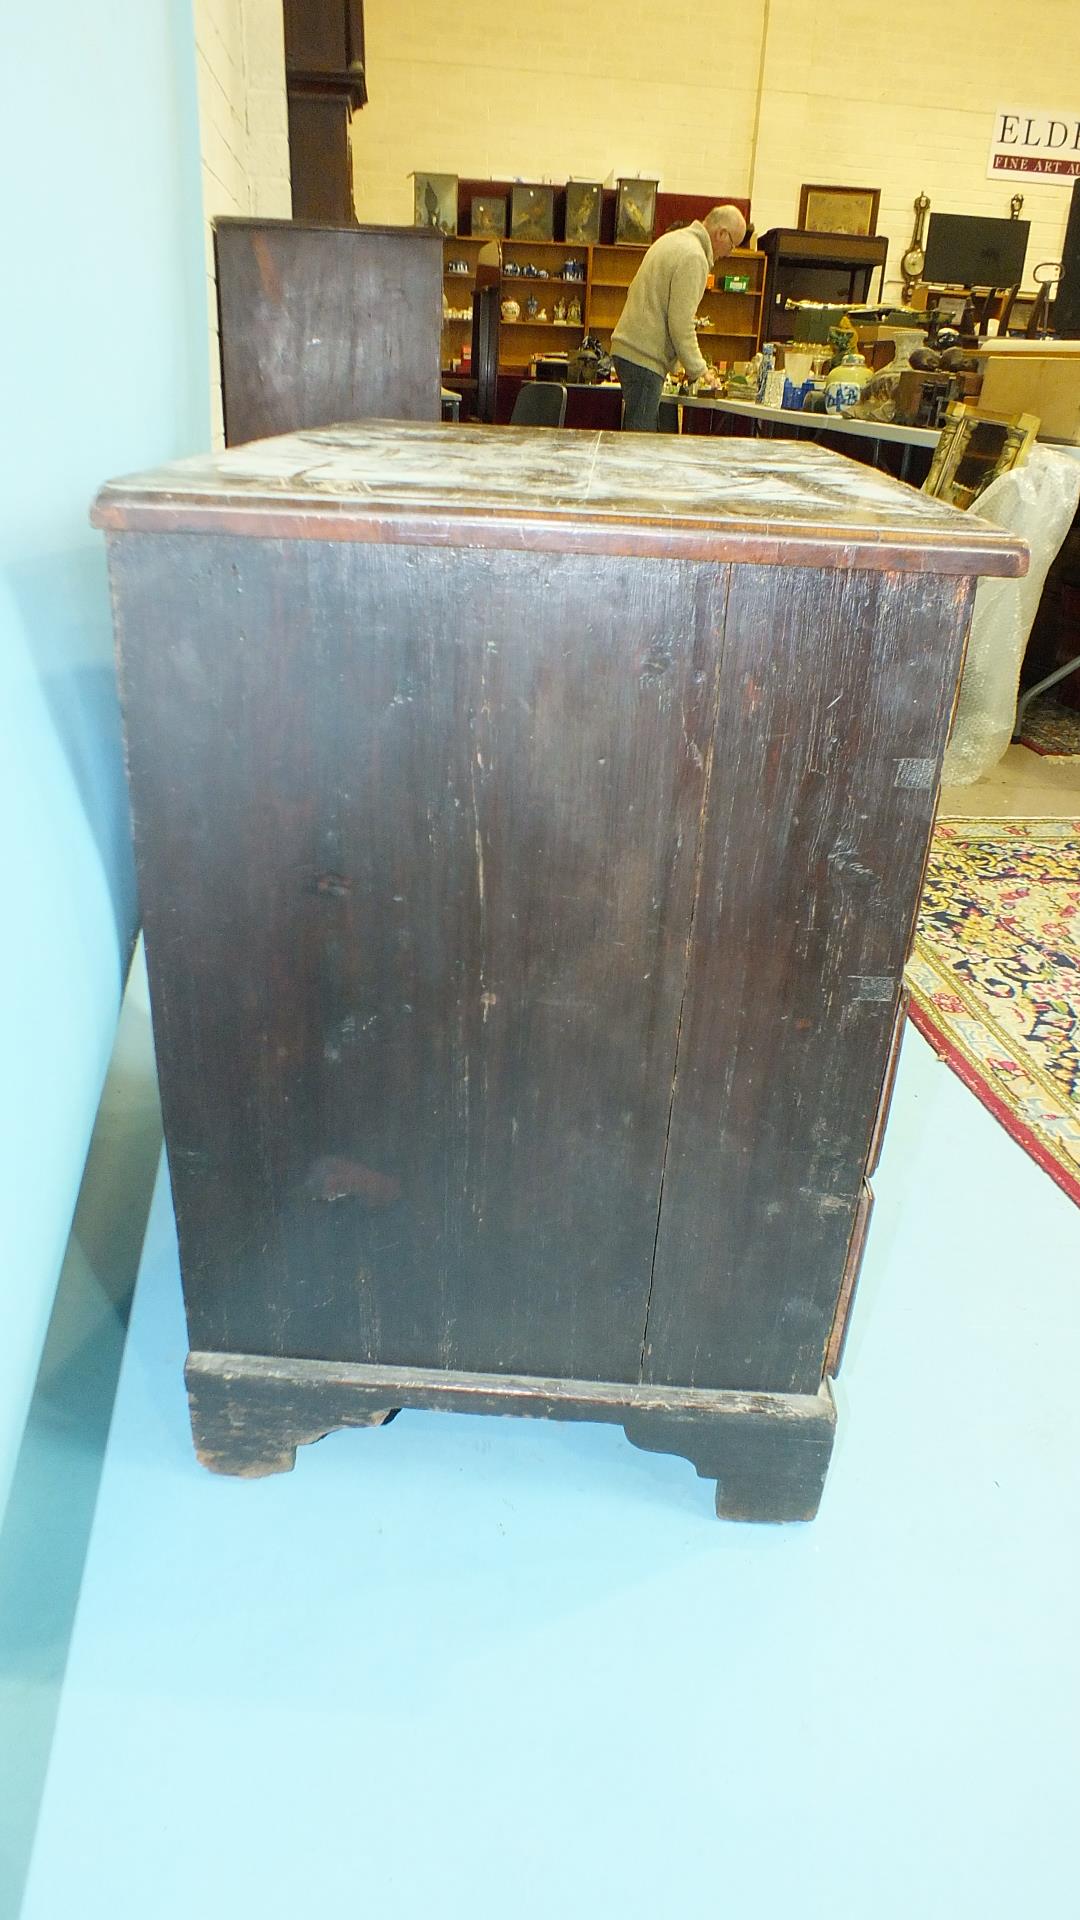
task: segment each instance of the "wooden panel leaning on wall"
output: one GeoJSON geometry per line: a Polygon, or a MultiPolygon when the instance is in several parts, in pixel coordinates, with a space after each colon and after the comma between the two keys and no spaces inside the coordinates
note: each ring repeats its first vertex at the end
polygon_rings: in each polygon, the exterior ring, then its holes
{"type": "Polygon", "coordinates": [[[731,1518],[806,1519],[817,1509],[835,1421],[825,1368],[850,1296],[870,1159],[974,577],[1022,570],[1025,550],[1009,536],[815,446],[663,441],[642,471],[636,436],[375,424],[264,443],[106,488],[95,516],[109,530],[139,866],[163,1101],[192,1351],[187,1372],[196,1444],[208,1466],[248,1475],[291,1465],[296,1443],[412,1405],[617,1420],[639,1445],[682,1453],[718,1485],[717,1510],[731,1518]]]}
{"type": "Polygon", "coordinates": [[[373,227],[341,229],[286,221],[223,217],[214,223],[225,431],[228,445],[294,430],[371,417],[437,421],[440,416],[440,356],[442,259],[439,235],[421,230],[373,227]]]}

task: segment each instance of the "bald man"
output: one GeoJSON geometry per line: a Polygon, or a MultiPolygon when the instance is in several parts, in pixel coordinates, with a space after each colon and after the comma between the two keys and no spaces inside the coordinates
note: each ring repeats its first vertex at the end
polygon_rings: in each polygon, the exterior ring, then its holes
{"type": "Polygon", "coordinates": [[[724,205],[713,208],[704,219],[663,235],[649,247],[630,286],[623,312],[613,333],[611,350],[623,393],[623,430],[657,431],[659,405],[665,374],[681,363],[689,380],[701,379],[707,367],[698,347],[695,320],[709,273],[745,238],[746,222],[737,207],[724,205]]]}

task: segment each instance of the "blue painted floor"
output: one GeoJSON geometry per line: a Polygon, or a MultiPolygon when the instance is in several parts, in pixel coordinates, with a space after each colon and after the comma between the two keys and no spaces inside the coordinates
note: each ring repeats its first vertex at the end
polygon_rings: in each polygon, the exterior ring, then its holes
{"type": "Polygon", "coordinates": [[[387,1430],[339,1434],[300,1452],[296,1474],[249,1484],[210,1477],[192,1457],[181,1377],[185,1343],[168,1185],[159,1179],[104,1464],[21,1920],[246,1920],[369,1914],[388,1920],[662,1920],[682,1914],[966,1920],[1076,1912],[1076,1806],[1080,1775],[1080,1553],[1080,1215],[908,1028],[878,1187],[878,1202],[839,1392],[839,1439],[820,1517],[811,1527],[745,1528],[713,1519],[710,1488],[683,1462],[634,1450],[617,1429],[405,1413],[387,1430]]]}

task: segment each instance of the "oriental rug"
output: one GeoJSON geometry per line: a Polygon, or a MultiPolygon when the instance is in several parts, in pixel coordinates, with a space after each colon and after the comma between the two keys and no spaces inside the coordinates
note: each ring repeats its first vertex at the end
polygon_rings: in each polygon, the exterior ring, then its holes
{"type": "Polygon", "coordinates": [[[1080,1205],[1080,820],[971,820],[942,821],[935,830],[907,979],[911,992],[910,1015],[915,1025],[981,1101],[1070,1197],[1080,1205]]]}
{"type": "Polygon", "coordinates": [[[1021,723],[1019,742],[1038,754],[1048,756],[1080,756],[1080,711],[1066,706],[1049,696],[1041,696],[1026,709],[1021,723]]]}

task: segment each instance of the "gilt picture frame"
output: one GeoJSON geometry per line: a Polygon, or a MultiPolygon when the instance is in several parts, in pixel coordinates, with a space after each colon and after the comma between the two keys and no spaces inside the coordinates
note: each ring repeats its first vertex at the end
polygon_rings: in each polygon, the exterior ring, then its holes
{"type": "Polygon", "coordinates": [[[1001,474],[1023,463],[1037,434],[1040,422],[1036,416],[1025,414],[1009,416],[986,413],[962,402],[949,405],[923,491],[959,509],[969,508],[990,483],[1001,474]]]}
{"type": "Polygon", "coordinates": [[[880,197],[880,188],[814,184],[804,184],[800,191],[798,226],[801,230],[872,237],[876,234],[880,197]]]}

